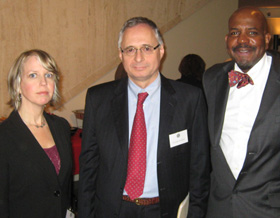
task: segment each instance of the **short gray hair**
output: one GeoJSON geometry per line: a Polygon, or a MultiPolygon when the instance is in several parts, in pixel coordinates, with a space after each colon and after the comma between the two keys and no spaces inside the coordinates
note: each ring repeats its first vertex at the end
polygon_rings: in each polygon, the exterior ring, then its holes
{"type": "Polygon", "coordinates": [[[161,45],[163,44],[163,40],[162,35],[159,30],[156,24],[151,20],[147,18],[143,17],[135,17],[126,21],[123,26],[121,30],[120,30],[118,42],[118,48],[121,48],[122,38],[123,40],[123,35],[126,29],[132,27],[133,27],[140,24],[146,24],[150,26],[154,31],[155,32],[155,36],[159,44],[161,45]]]}

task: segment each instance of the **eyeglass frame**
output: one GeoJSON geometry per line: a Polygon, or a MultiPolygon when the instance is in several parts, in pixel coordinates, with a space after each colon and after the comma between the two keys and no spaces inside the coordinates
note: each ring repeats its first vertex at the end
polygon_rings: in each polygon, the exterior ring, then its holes
{"type": "Polygon", "coordinates": [[[153,51],[160,47],[161,44],[160,43],[154,47],[148,45],[144,46],[146,45],[139,47],[141,48],[137,48],[133,46],[130,46],[128,47],[123,50],[120,46],[120,49],[123,54],[126,54],[128,56],[132,56],[138,53],[136,52],[139,50],[144,54],[146,53],[141,50],[141,49],[146,47],[150,47],[154,50],[153,51]],[[128,48],[134,48],[135,49],[135,53],[132,55],[128,55],[125,53],[123,53],[125,52],[123,51],[128,48]]]}

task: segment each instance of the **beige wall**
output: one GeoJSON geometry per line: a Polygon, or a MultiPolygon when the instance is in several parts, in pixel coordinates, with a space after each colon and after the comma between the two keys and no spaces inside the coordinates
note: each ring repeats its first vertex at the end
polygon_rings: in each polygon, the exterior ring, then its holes
{"type": "Polygon", "coordinates": [[[43,49],[52,55],[56,60],[62,72],[61,80],[62,86],[62,91],[64,103],[70,100],[100,78],[117,66],[119,62],[117,44],[118,33],[121,26],[127,19],[136,16],[144,16],[148,17],[156,22],[163,33],[165,33],[177,24],[194,13],[212,0],[117,0],[50,0],[46,1],[30,0],[26,1],[20,0],[6,0],[0,2],[0,83],[0,116],[7,116],[11,110],[6,103],[9,99],[6,80],[10,68],[15,58],[23,51],[36,48],[43,49]]]}
{"type": "MultiPolygon", "coordinates": [[[[163,64],[162,73],[167,77],[174,79],[180,78],[177,68],[183,56],[189,53],[195,53],[200,55],[205,61],[207,65],[207,68],[218,62],[222,62],[228,58],[225,47],[224,37],[227,32],[227,21],[232,12],[238,8],[238,0],[213,0],[194,14],[186,19],[164,34],[166,53],[166,58],[163,64]]],[[[59,111],[55,111],[54,113],[64,117],[74,126],[81,126],[82,122],[76,119],[72,111],[75,110],[84,108],[84,104],[87,86],[85,90],[64,105],[64,107],[59,111]]],[[[114,75],[115,69],[104,76],[92,85],[103,83],[114,79],[114,75]]]]}

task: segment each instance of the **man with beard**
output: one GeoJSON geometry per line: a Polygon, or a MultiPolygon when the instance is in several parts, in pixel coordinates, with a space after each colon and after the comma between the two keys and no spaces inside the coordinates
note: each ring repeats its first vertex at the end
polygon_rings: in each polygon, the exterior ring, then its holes
{"type": "Polygon", "coordinates": [[[203,82],[208,105],[208,121],[211,144],[211,159],[212,163],[211,186],[207,215],[208,218],[247,218],[280,217],[280,63],[279,56],[267,51],[271,37],[267,29],[267,22],[263,14],[256,7],[244,7],[235,11],[230,18],[228,23],[229,31],[225,38],[227,50],[233,61],[215,65],[205,72],[203,82]]]}

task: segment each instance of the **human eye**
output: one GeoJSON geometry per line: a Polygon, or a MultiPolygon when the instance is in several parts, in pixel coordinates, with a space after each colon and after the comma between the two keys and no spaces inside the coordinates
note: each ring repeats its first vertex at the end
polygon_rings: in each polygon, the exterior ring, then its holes
{"type": "Polygon", "coordinates": [[[28,74],[28,77],[31,78],[36,78],[37,76],[37,74],[35,73],[32,73],[28,74]]]}
{"type": "Polygon", "coordinates": [[[47,78],[53,78],[54,76],[54,74],[50,72],[48,73],[46,73],[45,76],[47,78]]]}
{"type": "Polygon", "coordinates": [[[147,54],[151,54],[153,51],[154,50],[152,46],[146,45],[142,47],[141,48],[142,52],[146,53],[147,54]]]}
{"type": "Polygon", "coordinates": [[[256,36],[260,34],[256,31],[249,31],[249,35],[252,36],[256,36]]]}
{"type": "Polygon", "coordinates": [[[150,52],[153,51],[153,47],[151,46],[147,46],[149,45],[143,47],[143,48],[146,52],[150,52]]]}
{"type": "Polygon", "coordinates": [[[134,54],[136,49],[133,47],[129,47],[125,49],[124,48],[124,52],[129,55],[132,54],[134,54]]]}
{"type": "Polygon", "coordinates": [[[231,31],[229,35],[231,36],[235,36],[239,35],[239,32],[237,31],[231,31]]]}

